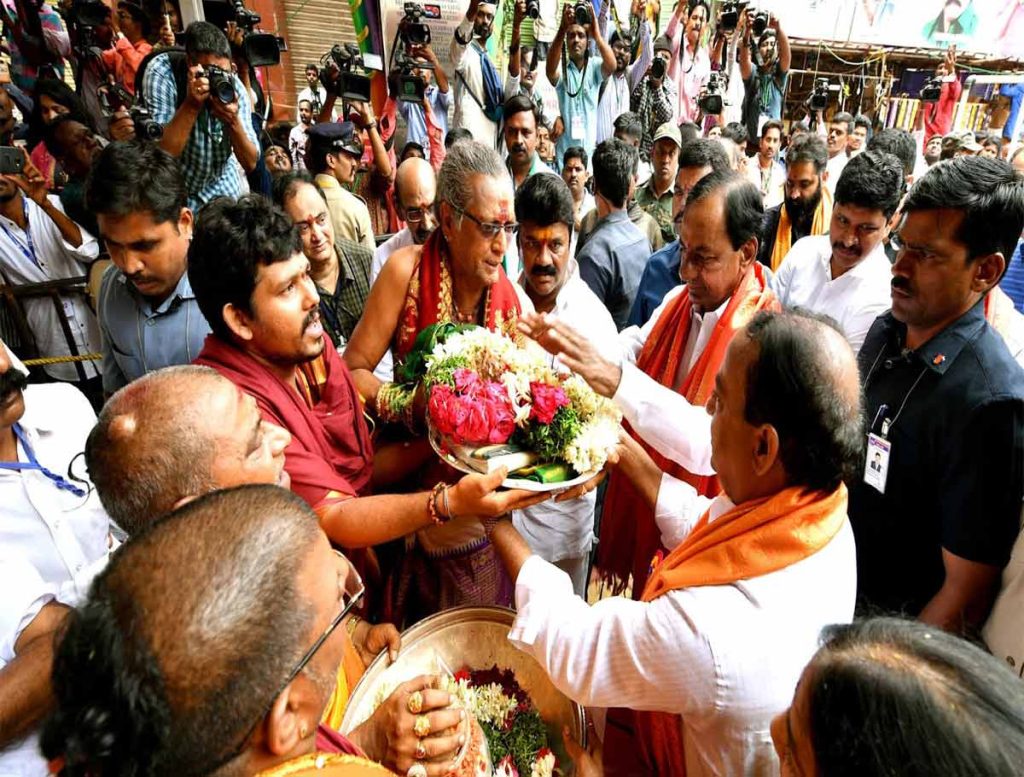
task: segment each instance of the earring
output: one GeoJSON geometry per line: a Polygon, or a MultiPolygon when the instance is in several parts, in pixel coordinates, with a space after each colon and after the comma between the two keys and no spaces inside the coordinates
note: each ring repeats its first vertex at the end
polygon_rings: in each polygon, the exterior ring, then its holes
{"type": "Polygon", "coordinates": [[[300,738],[303,739],[307,738],[309,732],[308,725],[305,721],[301,721],[299,728],[300,738]]]}

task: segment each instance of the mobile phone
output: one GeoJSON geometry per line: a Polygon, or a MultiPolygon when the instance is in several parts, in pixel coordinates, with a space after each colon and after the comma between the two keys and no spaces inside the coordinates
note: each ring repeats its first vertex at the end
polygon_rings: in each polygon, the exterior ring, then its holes
{"type": "Polygon", "coordinates": [[[25,161],[23,153],[21,149],[13,146],[4,146],[0,148],[0,174],[7,175],[19,175],[23,173],[25,161]]]}

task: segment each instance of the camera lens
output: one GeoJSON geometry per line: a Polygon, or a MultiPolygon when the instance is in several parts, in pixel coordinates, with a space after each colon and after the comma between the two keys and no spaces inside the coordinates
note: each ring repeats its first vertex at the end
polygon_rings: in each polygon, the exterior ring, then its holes
{"type": "Polygon", "coordinates": [[[651,69],[650,73],[653,78],[657,80],[663,79],[666,72],[666,62],[660,57],[655,57],[651,65],[651,69]]]}
{"type": "Polygon", "coordinates": [[[529,18],[536,19],[540,17],[540,11],[539,0],[528,0],[526,9],[526,13],[529,18]]]}
{"type": "Polygon", "coordinates": [[[575,4],[574,11],[576,25],[587,26],[591,24],[592,19],[590,6],[587,3],[582,2],[575,4]]]}
{"type": "Polygon", "coordinates": [[[218,68],[210,68],[208,75],[211,94],[222,103],[226,104],[233,103],[236,98],[236,94],[234,86],[227,74],[218,68]]]}

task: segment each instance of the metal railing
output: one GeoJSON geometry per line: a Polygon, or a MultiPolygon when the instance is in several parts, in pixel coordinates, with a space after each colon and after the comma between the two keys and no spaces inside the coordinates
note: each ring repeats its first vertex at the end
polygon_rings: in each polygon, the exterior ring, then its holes
{"type": "Polygon", "coordinates": [[[16,349],[26,366],[31,367],[62,363],[74,363],[80,381],[85,381],[88,376],[82,364],[86,361],[99,361],[103,356],[99,353],[80,353],[60,297],[70,295],[83,295],[89,302],[88,275],[31,284],[0,284],[0,298],[22,346],[16,349]],[[55,308],[63,335],[68,346],[69,355],[41,354],[21,301],[29,298],[49,298],[55,308]]]}

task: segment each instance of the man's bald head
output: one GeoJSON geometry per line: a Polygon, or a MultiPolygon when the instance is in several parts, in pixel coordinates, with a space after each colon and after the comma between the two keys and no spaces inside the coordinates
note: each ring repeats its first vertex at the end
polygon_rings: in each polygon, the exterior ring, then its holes
{"type": "Polygon", "coordinates": [[[757,351],[747,371],[745,417],[750,425],[770,424],[778,434],[781,460],[790,485],[828,491],[834,490],[842,481],[854,478],[861,462],[863,431],[860,380],[856,358],[848,342],[831,319],[801,312],[761,313],[754,317],[742,334],[757,351]]]}
{"type": "Polygon", "coordinates": [[[258,722],[314,636],[314,609],[304,594],[304,569],[327,542],[311,509],[291,492],[271,486],[247,486],[202,496],[161,521],[122,548],[92,586],[87,602],[71,615],[53,664],[57,711],[44,730],[42,744],[49,757],[63,756],[76,773],[170,775],[207,773],[245,739],[246,732],[258,722]]]}
{"type": "Polygon", "coordinates": [[[165,368],[148,374],[120,390],[108,400],[86,442],[86,465],[107,514],[130,535],[135,535],[149,523],[174,508],[183,500],[220,488],[245,483],[288,483],[283,473],[283,449],[290,439],[285,431],[263,422],[253,399],[209,367],[188,365],[165,368]]]}
{"type": "Polygon", "coordinates": [[[396,174],[394,196],[396,205],[403,220],[407,221],[410,230],[417,244],[423,244],[437,225],[434,209],[436,197],[436,177],[432,166],[424,159],[412,157],[402,162],[399,166],[396,174]]]}

